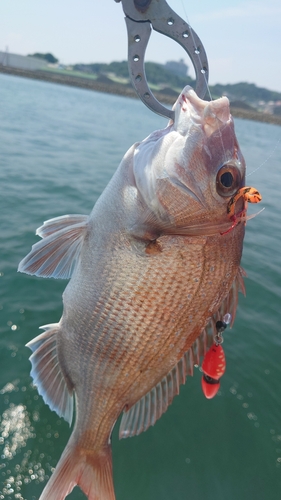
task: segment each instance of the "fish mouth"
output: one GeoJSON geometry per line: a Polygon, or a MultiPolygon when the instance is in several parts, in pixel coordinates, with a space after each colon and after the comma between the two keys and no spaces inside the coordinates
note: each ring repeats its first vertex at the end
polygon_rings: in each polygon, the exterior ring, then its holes
{"type": "Polygon", "coordinates": [[[224,96],[213,101],[205,101],[199,98],[195,92],[190,86],[186,86],[179,96],[173,108],[175,112],[174,126],[176,130],[185,135],[191,124],[197,125],[201,125],[207,137],[211,136],[215,131],[219,129],[224,125],[229,124],[232,120],[228,98],[224,96]]]}

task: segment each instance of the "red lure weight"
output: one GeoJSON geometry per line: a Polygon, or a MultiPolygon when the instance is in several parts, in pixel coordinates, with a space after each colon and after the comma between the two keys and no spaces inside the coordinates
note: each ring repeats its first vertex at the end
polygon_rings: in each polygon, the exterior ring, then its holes
{"type": "Polygon", "coordinates": [[[207,399],[213,398],[217,393],[219,389],[220,385],[220,379],[224,373],[226,368],[226,363],[224,351],[221,345],[214,343],[206,354],[203,361],[202,366],[203,374],[201,384],[202,382],[202,389],[204,394],[207,399]]]}

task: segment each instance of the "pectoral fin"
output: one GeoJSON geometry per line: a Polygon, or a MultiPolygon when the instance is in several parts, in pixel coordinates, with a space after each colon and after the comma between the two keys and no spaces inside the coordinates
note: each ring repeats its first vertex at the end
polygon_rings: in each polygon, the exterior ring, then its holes
{"type": "Polygon", "coordinates": [[[65,216],[56,218],[46,221],[41,227],[37,229],[36,234],[42,237],[42,240],[32,246],[32,250],[20,263],[18,267],[18,271],[33,275],[44,277],[65,278],[70,278],[74,268],[79,258],[82,244],[87,231],[88,216],[80,215],[67,215],[65,216]]]}

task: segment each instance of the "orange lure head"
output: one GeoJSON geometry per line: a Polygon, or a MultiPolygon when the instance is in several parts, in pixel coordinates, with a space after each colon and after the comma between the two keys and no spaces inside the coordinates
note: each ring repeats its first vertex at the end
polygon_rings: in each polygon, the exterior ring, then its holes
{"type": "Polygon", "coordinates": [[[248,202],[253,203],[259,203],[262,199],[261,194],[255,188],[251,187],[242,187],[232,196],[228,203],[227,207],[227,211],[228,217],[233,224],[225,231],[220,234],[226,234],[236,227],[239,223],[244,222],[244,225],[250,219],[256,216],[257,214],[247,216],[247,206],[248,202]],[[237,211],[237,203],[240,199],[240,206],[241,204],[241,199],[243,204],[243,208],[237,211]]]}
{"type": "MultiPolygon", "coordinates": [[[[262,197],[260,193],[255,188],[251,187],[241,187],[230,200],[227,207],[227,211],[229,218],[233,218],[235,215],[235,210],[236,204],[240,198],[244,198],[245,207],[243,211],[243,212],[246,211],[247,207],[247,202],[254,203],[259,203],[262,199],[262,197]]],[[[236,216],[239,217],[239,214],[236,216]]]]}

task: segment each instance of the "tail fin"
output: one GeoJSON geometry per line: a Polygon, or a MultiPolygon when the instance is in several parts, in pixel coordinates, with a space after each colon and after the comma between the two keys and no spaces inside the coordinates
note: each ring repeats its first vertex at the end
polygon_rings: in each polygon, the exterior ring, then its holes
{"type": "Polygon", "coordinates": [[[71,438],[60,459],[54,472],[38,500],[64,500],[77,484],[86,495],[89,500],[115,500],[112,472],[112,466],[111,449],[110,445],[98,452],[88,453],[77,445],[71,443],[71,438]]]}

